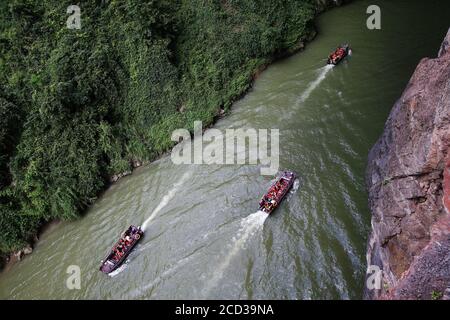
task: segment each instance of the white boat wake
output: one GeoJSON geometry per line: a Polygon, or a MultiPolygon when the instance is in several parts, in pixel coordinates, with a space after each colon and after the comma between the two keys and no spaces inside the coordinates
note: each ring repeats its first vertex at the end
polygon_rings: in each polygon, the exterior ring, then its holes
{"type": "Polygon", "coordinates": [[[290,191],[291,194],[295,193],[299,188],[300,184],[300,180],[298,178],[296,179],[295,179],[291,190],[290,191]]]}
{"type": "Polygon", "coordinates": [[[184,267],[189,261],[195,257],[196,256],[189,256],[179,260],[172,266],[170,268],[163,272],[155,278],[149,283],[142,287],[138,288],[137,288],[132,292],[130,294],[133,300],[134,299],[138,299],[142,298],[145,294],[148,294],[148,291],[156,286],[157,284],[173,275],[176,271],[182,267],[184,267]]]}
{"type": "Polygon", "coordinates": [[[314,90],[315,90],[326,77],[326,76],[330,70],[335,66],[333,65],[327,65],[319,69],[320,73],[319,71],[317,78],[312,82],[310,84],[302,94],[296,104],[300,104],[306,101],[314,90]]]}
{"type": "Polygon", "coordinates": [[[116,269],[112,272],[111,272],[107,275],[112,278],[116,276],[126,269],[128,265],[129,261],[128,258],[120,267],[116,269]]]}
{"type": "Polygon", "coordinates": [[[142,225],[141,230],[145,231],[149,224],[156,216],[173,198],[179,190],[182,185],[191,177],[191,171],[187,171],[189,172],[184,173],[180,180],[176,182],[173,186],[163,198],[156,208],[155,208],[150,216],[146,219],[142,225]]]}
{"type": "Polygon", "coordinates": [[[232,239],[233,240],[230,246],[230,249],[228,254],[222,262],[215,270],[210,280],[207,284],[203,291],[206,298],[208,298],[210,292],[219,282],[223,276],[226,270],[232,261],[234,257],[238,254],[241,249],[245,249],[245,245],[248,239],[253,236],[259,231],[263,229],[264,223],[268,216],[268,214],[262,211],[258,211],[252,214],[251,214],[245,218],[241,221],[241,227],[237,233],[237,236],[232,239]]]}
{"type": "MultiPolygon", "coordinates": [[[[232,248],[225,259],[216,270],[213,276],[204,291],[207,295],[213,287],[215,287],[220,280],[224,272],[227,268],[240,249],[243,249],[246,242],[250,236],[254,235],[257,231],[262,229],[265,220],[268,216],[268,214],[259,210],[258,212],[252,214],[243,219],[240,223],[241,227],[238,232],[237,237],[234,237],[231,246],[232,248]]],[[[152,288],[165,279],[176,273],[180,268],[185,266],[190,260],[195,258],[196,254],[185,257],[179,260],[167,270],[163,272],[152,281],[144,286],[135,290],[131,294],[132,298],[135,299],[140,297],[146,293],[152,288]]]]}

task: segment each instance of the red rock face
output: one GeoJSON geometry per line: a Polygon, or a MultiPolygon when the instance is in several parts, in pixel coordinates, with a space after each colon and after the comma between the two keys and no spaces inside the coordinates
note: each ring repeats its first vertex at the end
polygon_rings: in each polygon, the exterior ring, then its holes
{"type": "Polygon", "coordinates": [[[444,169],[444,197],[443,202],[447,213],[450,214],[450,152],[447,153],[447,158],[446,165],[444,169]]]}
{"type": "Polygon", "coordinates": [[[367,257],[368,265],[376,265],[383,270],[383,286],[377,290],[366,289],[365,298],[426,299],[444,296],[447,288],[450,292],[450,44],[450,29],[436,59],[422,59],[402,96],[392,110],[385,127],[384,133],[370,152],[366,177],[369,194],[369,205],[372,212],[372,232],[369,240],[367,257]]]}

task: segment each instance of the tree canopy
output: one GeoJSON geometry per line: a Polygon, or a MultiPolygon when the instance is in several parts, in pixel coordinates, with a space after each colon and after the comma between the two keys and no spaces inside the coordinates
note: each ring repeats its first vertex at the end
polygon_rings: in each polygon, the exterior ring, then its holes
{"type": "Polygon", "coordinates": [[[171,148],[170,134],[173,130],[181,127],[192,129],[195,120],[211,123],[221,107],[226,110],[249,87],[254,71],[277,53],[293,47],[308,34],[315,11],[315,0],[250,0],[246,1],[230,0],[115,0],[77,1],[81,11],[81,29],[68,29],[66,10],[71,1],[51,0],[13,0],[0,2],[0,254],[21,248],[34,234],[41,223],[55,218],[70,219],[79,216],[107,184],[112,174],[130,170],[132,160],[151,160],[171,148]]]}

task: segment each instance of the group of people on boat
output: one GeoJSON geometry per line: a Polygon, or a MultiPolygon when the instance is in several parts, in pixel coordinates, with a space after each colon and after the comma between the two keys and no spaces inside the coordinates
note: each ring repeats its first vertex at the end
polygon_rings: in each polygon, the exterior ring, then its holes
{"type": "Polygon", "coordinates": [[[334,62],[338,59],[340,59],[345,56],[346,52],[344,48],[343,47],[339,47],[337,50],[330,55],[330,59],[334,62]]]}
{"type": "Polygon", "coordinates": [[[131,250],[142,236],[145,232],[138,226],[131,225],[127,230],[122,233],[118,242],[114,245],[112,249],[109,253],[105,260],[103,260],[99,270],[104,273],[108,274],[115,270],[124,260],[125,262],[125,257],[129,254],[131,250]]]}
{"type": "Polygon", "coordinates": [[[125,253],[127,249],[132,243],[132,239],[129,234],[125,236],[120,238],[119,242],[118,243],[113,249],[114,254],[113,257],[114,260],[119,261],[125,253]]]}
{"type": "Polygon", "coordinates": [[[282,194],[284,189],[285,189],[287,183],[284,179],[280,179],[277,183],[270,188],[268,193],[264,196],[260,203],[260,206],[267,212],[271,211],[277,204],[277,199],[279,199],[282,194]]]}

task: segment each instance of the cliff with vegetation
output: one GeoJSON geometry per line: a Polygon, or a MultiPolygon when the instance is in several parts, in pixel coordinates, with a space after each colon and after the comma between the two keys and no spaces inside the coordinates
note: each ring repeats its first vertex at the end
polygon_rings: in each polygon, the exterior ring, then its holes
{"type": "Polygon", "coordinates": [[[379,290],[366,290],[366,298],[389,299],[450,299],[450,294],[450,29],[436,59],[423,59],[418,66],[405,91],[394,107],[387,121],[383,135],[370,152],[367,179],[369,194],[369,203],[372,214],[372,233],[369,240],[367,257],[368,265],[376,265],[382,269],[382,280],[379,290]]]}
{"type": "Polygon", "coordinates": [[[201,120],[207,126],[229,109],[232,103],[250,87],[255,74],[276,57],[299,50],[313,35],[313,18],[318,12],[342,2],[329,0],[247,1],[201,1],[167,0],[83,1],[78,3],[81,10],[81,30],[66,28],[67,8],[72,2],[56,0],[15,0],[0,2],[0,256],[25,247],[35,236],[40,225],[49,220],[75,218],[89,206],[110,181],[130,172],[132,168],[161,155],[173,145],[169,137],[175,128],[192,128],[194,120],[201,120]]]}

